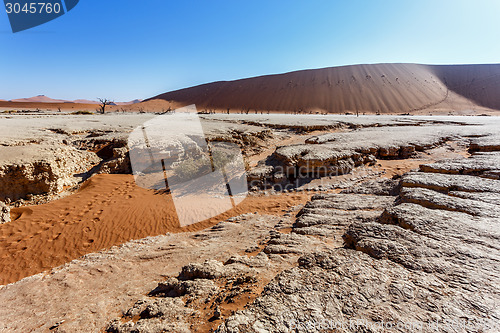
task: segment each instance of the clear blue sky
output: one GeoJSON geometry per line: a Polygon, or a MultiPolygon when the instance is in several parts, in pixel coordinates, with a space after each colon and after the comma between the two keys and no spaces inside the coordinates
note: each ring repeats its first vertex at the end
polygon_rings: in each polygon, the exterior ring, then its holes
{"type": "Polygon", "coordinates": [[[238,1],[98,0],[80,0],[78,6],[62,17],[34,29],[12,34],[4,8],[0,11],[0,99],[11,99],[44,94],[50,97],[68,99],[106,97],[119,101],[150,97],[160,93],[212,81],[225,80],[304,69],[364,63],[405,62],[436,64],[481,63],[500,63],[500,0],[442,0],[290,1],[238,1]]]}

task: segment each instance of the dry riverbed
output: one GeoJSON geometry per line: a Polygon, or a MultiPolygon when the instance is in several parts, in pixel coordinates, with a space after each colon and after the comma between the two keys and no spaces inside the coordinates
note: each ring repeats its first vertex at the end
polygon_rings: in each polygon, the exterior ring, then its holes
{"type": "Polygon", "coordinates": [[[204,130],[209,139],[230,141],[241,145],[250,163],[249,176],[255,186],[245,200],[234,209],[186,228],[179,227],[170,195],[137,187],[130,172],[126,141],[129,132],[152,115],[111,115],[101,116],[38,116],[36,123],[30,116],[0,117],[0,129],[6,129],[0,140],[0,183],[11,221],[0,225],[1,290],[0,331],[117,332],[207,332],[260,332],[319,331],[323,328],[309,325],[320,322],[339,323],[354,319],[365,319],[365,326],[345,329],[349,331],[383,332],[375,323],[385,322],[422,324],[422,331],[436,331],[429,323],[439,323],[437,331],[449,332],[451,323],[466,320],[465,332],[495,332],[500,320],[498,307],[500,255],[498,225],[500,218],[499,194],[500,120],[496,117],[451,117],[232,115],[205,116],[204,130]]]}

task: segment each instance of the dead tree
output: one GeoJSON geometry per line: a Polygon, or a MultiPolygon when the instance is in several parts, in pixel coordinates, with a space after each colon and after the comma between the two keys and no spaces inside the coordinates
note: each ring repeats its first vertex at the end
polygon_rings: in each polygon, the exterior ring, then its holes
{"type": "Polygon", "coordinates": [[[105,112],[106,106],[110,105],[114,102],[113,101],[103,98],[98,98],[99,102],[100,102],[99,107],[97,110],[99,113],[104,114],[105,112]]]}

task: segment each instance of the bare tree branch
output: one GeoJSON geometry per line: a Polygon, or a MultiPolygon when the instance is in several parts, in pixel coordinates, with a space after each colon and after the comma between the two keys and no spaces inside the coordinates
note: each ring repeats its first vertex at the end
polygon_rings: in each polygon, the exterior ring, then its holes
{"type": "Polygon", "coordinates": [[[111,100],[109,100],[105,98],[98,98],[99,102],[100,102],[98,111],[99,113],[104,114],[105,112],[106,106],[110,105],[114,102],[111,100]]]}

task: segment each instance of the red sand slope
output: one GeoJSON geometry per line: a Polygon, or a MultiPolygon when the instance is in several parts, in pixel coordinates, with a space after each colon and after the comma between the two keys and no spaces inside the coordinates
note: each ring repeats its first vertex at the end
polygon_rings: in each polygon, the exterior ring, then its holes
{"type": "Polygon", "coordinates": [[[354,112],[358,110],[362,112],[400,113],[415,112],[426,109],[445,110],[466,110],[478,106],[500,110],[500,64],[488,65],[462,65],[436,66],[413,64],[374,64],[337,67],[299,71],[282,74],[262,76],[232,81],[215,82],[170,92],[156,96],[146,101],[151,102],[156,99],[165,100],[174,106],[196,104],[198,108],[216,109],[223,110],[230,108],[234,113],[242,110],[275,111],[324,111],[332,113],[354,112]]]}
{"type": "Polygon", "coordinates": [[[249,212],[259,212],[265,214],[283,214],[282,210],[307,201],[311,194],[299,193],[272,197],[248,197],[237,207],[220,215],[193,225],[180,228],[171,196],[137,187],[132,175],[96,175],[87,181],[77,193],[68,197],[42,205],[11,209],[12,222],[0,225],[0,285],[17,281],[21,278],[42,272],[70,261],[83,255],[121,244],[129,240],[175,232],[194,231],[206,228],[230,217],[249,212]]]}

